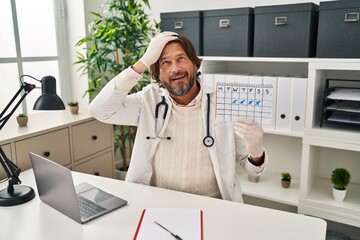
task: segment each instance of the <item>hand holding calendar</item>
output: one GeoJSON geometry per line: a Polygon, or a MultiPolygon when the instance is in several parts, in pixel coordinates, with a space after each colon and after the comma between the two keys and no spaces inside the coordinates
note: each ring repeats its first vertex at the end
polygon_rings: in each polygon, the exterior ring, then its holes
{"type": "Polygon", "coordinates": [[[263,142],[263,130],[255,121],[248,119],[240,119],[234,122],[234,129],[236,134],[246,142],[247,149],[250,155],[254,156],[255,157],[259,157],[263,154],[264,148],[262,144],[263,142]]]}

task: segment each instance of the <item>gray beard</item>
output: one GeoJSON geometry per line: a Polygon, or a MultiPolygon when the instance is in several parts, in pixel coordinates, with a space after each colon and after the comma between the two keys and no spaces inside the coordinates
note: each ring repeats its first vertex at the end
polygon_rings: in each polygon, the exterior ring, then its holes
{"type": "Polygon", "coordinates": [[[164,85],[165,87],[171,95],[176,96],[182,96],[188,93],[193,86],[195,82],[195,76],[197,75],[192,75],[189,80],[189,84],[182,84],[178,86],[174,87],[176,88],[171,88],[166,82],[164,85]]]}

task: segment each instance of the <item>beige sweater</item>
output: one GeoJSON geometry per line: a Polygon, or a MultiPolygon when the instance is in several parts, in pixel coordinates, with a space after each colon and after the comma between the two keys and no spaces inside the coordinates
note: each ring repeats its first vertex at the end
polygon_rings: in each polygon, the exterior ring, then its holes
{"type": "Polygon", "coordinates": [[[210,157],[208,149],[203,145],[204,129],[201,114],[201,104],[190,107],[184,107],[173,105],[171,116],[166,130],[163,136],[171,136],[171,140],[161,140],[153,160],[153,173],[150,185],[164,188],[186,192],[213,197],[221,198],[210,157]]]}

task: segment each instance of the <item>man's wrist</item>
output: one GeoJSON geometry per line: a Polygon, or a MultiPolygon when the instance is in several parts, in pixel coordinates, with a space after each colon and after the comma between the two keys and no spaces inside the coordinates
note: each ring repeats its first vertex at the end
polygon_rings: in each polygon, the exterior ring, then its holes
{"type": "Polygon", "coordinates": [[[250,163],[256,166],[260,166],[264,163],[265,159],[265,151],[263,151],[261,156],[257,157],[255,156],[251,156],[253,155],[249,154],[248,159],[250,163]]]}
{"type": "Polygon", "coordinates": [[[143,78],[143,75],[142,74],[137,72],[138,71],[135,71],[133,66],[130,66],[127,70],[126,72],[128,76],[132,79],[134,79],[138,81],[143,78]]]}
{"type": "Polygon", "coordinates": [[[139,74],[143,74],[147,69],[147,66],[140,60],[138,61],[133,65],[131,67],[133,70],[139,74]]]}

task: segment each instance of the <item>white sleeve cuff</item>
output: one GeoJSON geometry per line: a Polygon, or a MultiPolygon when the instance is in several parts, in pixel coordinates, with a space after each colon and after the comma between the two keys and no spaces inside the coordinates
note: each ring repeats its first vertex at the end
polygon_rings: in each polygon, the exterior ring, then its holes
{"type": "Polygon", "coordinates": [[[143,75],[136,72],[130,67],[129,67],[123,71],[115,77],[114,76],[115,89],[119,91],[124,91],[129,92],[138,82],[138,81],[142,79],[143,75]]]}

